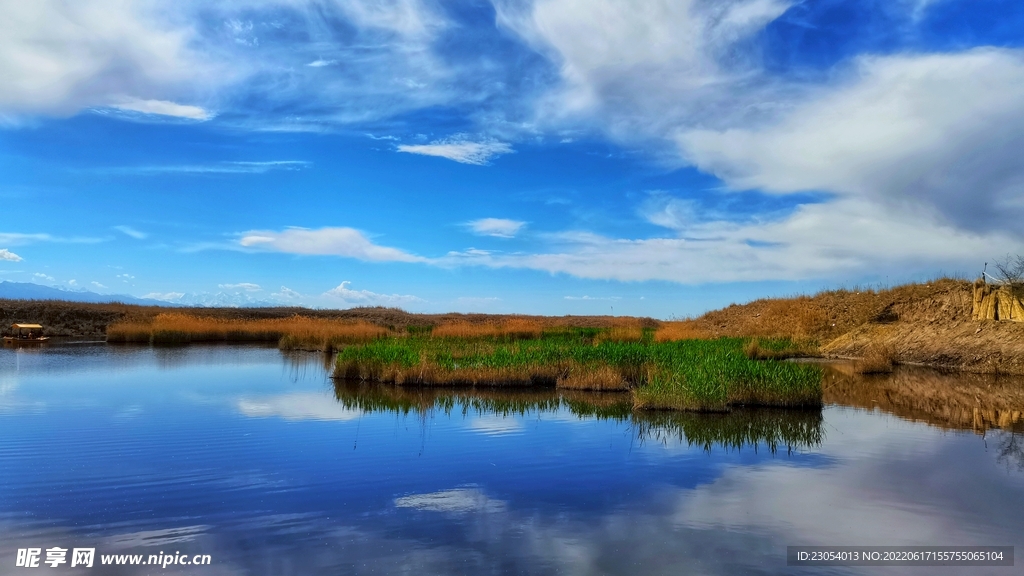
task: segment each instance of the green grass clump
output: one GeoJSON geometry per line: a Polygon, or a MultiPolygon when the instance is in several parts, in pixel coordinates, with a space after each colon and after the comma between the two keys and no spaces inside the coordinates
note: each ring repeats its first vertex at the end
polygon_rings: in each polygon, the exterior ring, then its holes
{"type": "Polygon", "coordinates": [[[575,331],[565,331],[533,339],[517,340],[458,338],[386,338],[345,348],[337,356],[334,377],[404,385],[521,386],[552,386],[569,389],[631,391],[635,409],[721,411],[737,405],[790,407],[821,406],[821,371],[817,366],[769,360],[753,360],[744,353],[745,339],[689,340],[656,343],[648,336],[635,341],[610,340],[575,331]]]}

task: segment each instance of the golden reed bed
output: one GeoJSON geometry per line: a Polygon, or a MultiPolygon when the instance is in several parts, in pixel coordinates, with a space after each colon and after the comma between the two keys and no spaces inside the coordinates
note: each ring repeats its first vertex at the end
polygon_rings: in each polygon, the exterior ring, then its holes
{"type": "MultiPolygon", "coordinates": [[[[107,341],[114,343],[260,342],[277,342],[282,348],[331,351],[343,345],[367,342],[384,337],[402,337],[412,335],[428,335],[433,338],[488,339],[538,339],[544,332],[564,328],[554,319],[543,321],[532,318],[498,318],[489,322],[449,321],[429,328],[381,326],[365,320],[315,318],[297,315],[285,318],[259,319],[241,319],[221,318],[178,313],[163,313],[146,320],[139,319],[117,322],[107,326],[107,341]]],[[[641,320],[634,318],[621,318],[602,328],[596,339],[600,341],[638,341],[643,337],[644,329],[641,320]]],[[[664,341],[679,339],[674,331],[662,336],[659,328],[657,339],[664,341]]],[[[686,337],[698,337],[687,333],[686,337]]]]}
{"type": "Polygon", "coordinates": [[[394,334],[390,329],[362,320],[342,320],[322,319],[297,316],[285,318],[248,320],[204,317],[175,313],[158,314],[150,321],[127,321],[110,325],[107,330],[107,341],[112,342],[164,343],[213,342],[220,341],[229,342],[277,342],[283,348],[293,349],[332,350],[343,344],[363,342],[394,334]]]}

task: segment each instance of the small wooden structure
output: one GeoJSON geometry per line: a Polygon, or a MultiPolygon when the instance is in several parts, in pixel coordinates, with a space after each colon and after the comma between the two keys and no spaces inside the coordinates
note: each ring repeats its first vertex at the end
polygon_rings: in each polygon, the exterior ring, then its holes
{"type": "Polygon", "coordinates": [[[4,343],[39,343],[48,341],[49,337],[42,335],[43,326],[39,324],[16,323],[11,325],[11,329],[12,335],[3,337],[4,343]]]}

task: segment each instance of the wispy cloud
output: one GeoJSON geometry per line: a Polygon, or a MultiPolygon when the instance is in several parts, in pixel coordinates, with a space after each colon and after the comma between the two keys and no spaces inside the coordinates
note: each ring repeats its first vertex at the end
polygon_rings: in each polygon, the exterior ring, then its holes
{"type": "Polygon", "coordinates": [[[462,134],[448,139],[440,140],[424,145],[398,145],[397,150],[401,152],[446,158],[460,163],[476,165],[486,165],[493,157],[513,152],[511,145],[507,143],[495,141],[472,141],[462,134]]]}
{"type": "Polygon", "coordinates": [[[34,277],[40,280],[43,280],[51,282],[55,281],[55,278],[51,276],[44,273],[34,273],[33,276],[34,277]]]}
{"type": "Polygon", "coordinates": [[[526,222],[508,219],[490,218],[483,218],[465,223],[474,234],[505,238],[513,238],[526,224],[526,222]]]}
{"type": "Polygon", "coordinates": [[[426,258],[414,255],[399,249],[374,244],[360,230],[344,227],[329,227],[314,230],[303,228],[289,228],[282,231],[265,231],[256,230],[243,233],[238,241],[239,246],[260,250],[309,255],[335,255],[369,261],[386,262],[427,262],[426,258]]]}
{"type": "Polygon", "coordinates": [[[184,105],[164,100],[146,100],[134,98],[113,105],[112,107],[124,111],[136,112],[142,114],[164,116],[193,120],[204,121],[214,117],[213,113],[198,106],[184,105]]]}
{"type": "Polygon", "coordinates": [[[423,302],[423,299],[411,295],[385,294],[374,293],[368,290],[353,290],[348,287],[352,283],[349,281],[343,281],[340,285],[324,293],[325,296],[339,299],[349,304],[370,305],[396,305],[423,302]]]}
{"type": "Polygon", "coordinates": [[[107,286],[104,285],[96,281],[92,281],[91,284],[97,288],[102,289],[107,289],[107,286]]]}
{"type": "Polygon", "coordinates": [[[609,301],[620,300],[622,297],[593,297],[586,295],[578,297],[576,296],[565,296],[564,299],[566,300],[589,301],[609,301]]]}
{"type": "Polygon", "coordinates": [[[0,249],[0,260],[12,262],[19,262],[23,260],[23,258],[7,249],[0,249]]]}
{"type": "Polygon", "coordinates": [[[257,292],[262,290],[260,285],[252,283],[237,283],[233,284],[219,284],[218,287],[225,290],[232,290],[250,292],[257,292]]]}
{"type": "Polygon", "coordinates": [[[6,233],[0,232],[0,243],[11,245],[23,245],[38,242],[52,241],[56,239],[48,234],[38,233],[34,234],[16,233],[6,233]]]}
{"type": "Polygon", "coordinates": [[[81,237],[60,237],[45,233],[8,233],[0,232],[0,243],[10,245],[25,245],[40,242],[71,243],[88,244],[104,242],[110,238],[81,237]]]}
{"type": "Polygon", "coordinates": [[[311,162],[295,160],[282,160],[278,161],[241,161],[204,164],[170,165],[152,165],[129,167],[123,167],[104,170],[119,173],[144,174],[190,173],[195,174],[261,174],[276,170],[288,170],[293,171],[306,169],[311,166],[311,162]]]}
{"type": "Polygon", "coordinates": [[[126,235],[136,239],[144,239],[148,237],[148,234],[145,233],[126,225],[121,225],[119,226],[115,226],[114,229],[121,232],[126,235]]]}

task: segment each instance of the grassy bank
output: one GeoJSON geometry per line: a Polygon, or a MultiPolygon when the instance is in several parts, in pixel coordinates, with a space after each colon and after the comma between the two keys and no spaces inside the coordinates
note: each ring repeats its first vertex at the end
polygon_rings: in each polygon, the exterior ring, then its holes
{"type": "Polygon", "coordinates": [[[743,339],[691,340],[658,343],[649,334],[636,339],[616,339],[612,331],[573,330],[543,333],[540,338],[520,339],[432,337],[385,338],[345,348],[338,353],[334,375],[338,378],[412,386],[489,386],[512,387],[549,386],[564,389],[630,391],[634,408],[718,411],[737,405],[776,406],[780,407],[817,406],[821,405],[820,370],[817,366],[782,362],[775,360],[755,361],[745,356],[743,339]]]}

